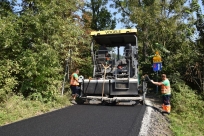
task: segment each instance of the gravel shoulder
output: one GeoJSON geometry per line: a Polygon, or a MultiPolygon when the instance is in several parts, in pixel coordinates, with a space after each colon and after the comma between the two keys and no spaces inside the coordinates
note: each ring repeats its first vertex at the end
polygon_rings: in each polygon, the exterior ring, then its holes
{"type": "Polygon", "coordinates": [[[148,93],[146,96],[146,103],[147,107],[146,110],[146,115],[143,120],[143,125],[146,126],[141,128],[144,128],[143,132],[140,133],[140,136],[173,136],[173,134],[170,128],[170,123],[169,116],[171,115],[163,114],[161,112],[162,107],[161,109],[162,104],[161,99],[159,95],[155,95],[154,93],[148,93]]]}

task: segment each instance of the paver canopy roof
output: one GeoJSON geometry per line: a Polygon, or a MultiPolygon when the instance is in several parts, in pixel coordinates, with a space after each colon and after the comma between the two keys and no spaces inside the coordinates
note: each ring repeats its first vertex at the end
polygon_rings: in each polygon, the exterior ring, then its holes
{"type": "Polygon", "coordinates": [[[91,32],[91,35],[96,43],[100,45],[106,45],[106,47],[108,47],[123,46],[128,44],[135,45],[136,43],[136,36],[135,38],[137,30],[138,29],[122,29],[118,30],[111,30],[99,31],[91,32]]]}

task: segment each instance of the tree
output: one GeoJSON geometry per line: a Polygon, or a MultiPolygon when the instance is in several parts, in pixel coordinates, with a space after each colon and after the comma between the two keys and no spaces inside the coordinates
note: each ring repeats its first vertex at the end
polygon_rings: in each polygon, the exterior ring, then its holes
{"type": "Polygon", "coordinates": [[[204,49],[204,21],[202,11],[201,12],[202,5],[199,5],[197,0],[193,0],[191,3],[191,10],[187,12],[194,14],[197,16],[192,16],[191,20],[191,24],[197,29],[193,30],[189,30],[189,33],[193,33],[195,35],[188,38],[190,39],[190,40],[194,49],[194,54],[189,62],[187,66],[187,69],[185,73],[185,78],[187,82],[191,82],[189,83],[192,87],[195,85],[196,85],[196,89],[200,90],[200,92],[203,92],[204,90],[204,53],[203,55],[204,49]],[[194,84],[191,84],[192,83],[194,84]]]}
{"type": "Polygon", "coordinates": [[[1,75],[5,75],[5,77],[0,78],[1,93],[7,96],[12,93],[17,93],[22,94],[26,97],[37,100],[45,101],[46,102],[55,99],[55,96],[61,88],[61,83],[63,76],[63,62],[67,55],[69,49],[73,49],[73,61],[77,61],[79,58],[78,45],[83,43],[84,39],[83,38],[84,32],[82,28],[75,18],[75,14],[81,1],[77,1],[72,2],[65,0],[57,1],[59,0],[45,1],[32,1],[23,1],[22,10],[17,14],[19,15],[14,14],[3,19],[0,19],[1,25],[1,31],[2,35],[0,35],[1,58],[0,63],[6,65],[1,65],[1,68],[7,71],[0,71],[1,75]],[[27,3],[29,3],[27,7],[27,3]]]}
{"type": "Polygon", "coordinates": [[[5,0],[1,0],[0,5],[0,11],[1,19],[2,17],[6,17],[10,14],[8,13],[12,13],[12,10],[13,6],[12,8],[13,1],[5,0]]]}
{"type": "Polygon", "coordinates": [[[101,30],[114,29],[116,25],[116,19],[114,18],[113,20],[112,15],[107,9],[106,6],[108,2],[108,0],[90,0],[90,2],[87,1],[87,2],[84,9],[82,10],[84,14],[85,13],[89,13],[92,17],[91,25],[91,29],[96,30],[101,30]]]}

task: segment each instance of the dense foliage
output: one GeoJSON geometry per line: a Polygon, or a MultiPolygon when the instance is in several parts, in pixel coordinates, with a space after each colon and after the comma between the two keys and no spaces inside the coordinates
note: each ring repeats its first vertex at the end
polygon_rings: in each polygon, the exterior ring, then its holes
{"type": "Polygon", "coordinates": [[[152,58],[148,56],[154,55],[154,53],[157,49],[159,51],[162,57],[163,64],[163,68],[162,72],[168,75],[175,75],[179,73],[181,79],[185,80],[189,85],[200,92],[204,92],[204,60],[203,51],[204,47],[203,36],[203,29],[204,23],[202,11],[203,7],[201,1],[195,0],[190,1],[186,0],[172,0],[168,1],[164,0],[159,1],[147,0],[132,1],[124,0],[120,1],[114,0],[114,4],[110,6],[118,9],[122,16],[121,20],[125,25],[127,27],[133,27],[135,26],[138,30],[139,43],[140,49],[139,51],[141,67],[143,73],[147,73],[152,75],[156,74],[152,70],[151,66],[152,64],[152,58]],[[158,49],[157,43],[163,47],[158,49]]]}
{"type": "MultiPolygon", "coordinates": [[[[64,60],[68,54],[68,50],[72,48],[73,52],[72,57],[74,62],[78,61],[79,49],[80,44],[84,43],[84,37],[83,39],[84,32],[81,25],[75,19],[75,12],[78,6],[81,6],[80,1],[70,2],[66,0],[58,1],[54,0],[50,1],[22,1],[22,10],[17,13],[16,12],[8,9],[6,5],[4,10],[2,10],[3,14],[0,19],[1,29],[0,28],[1,33],[0,37],[1,57],[0,85],[1,93],[0,98],[1,102],[6,100],[11,94],[22,94],[26,97],[36,100],[47,101],[53,100],[55,96],[60,89],[63,75],[64,60]]],[[[9,2],[5,2],[5,4],[9,4],[9,2]]]]}

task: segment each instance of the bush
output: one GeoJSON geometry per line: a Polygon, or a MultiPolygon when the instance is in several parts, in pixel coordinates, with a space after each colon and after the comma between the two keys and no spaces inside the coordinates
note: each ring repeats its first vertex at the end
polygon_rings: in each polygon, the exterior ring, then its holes
{"type": "Polygon", "coordinates": [[[11,60],[6,59],[4,60],[0,60],[0,102],[4,102],[8,99],[11,94],[12,96],[12,93],[16,91],[15,88],[16,84],[17,86],[18,84],[17,78],[12,74],[17,73],[18,73],[19,69],[19,65],[15,62],[11,60]]]}
{"type": "Polygon", "coordinates": [[[32,100],[38,100],[46,102],[51,101],[53,100],[55,96],[58,92],[61,86],[62,77],[63,76],[59,74],[62,70],[61,66],[59,62],[58,55],[57,51],[56,51],[45,44],[42,45],[36,47],[39,53],[28,50],[23,53],[23,56],[21,60],[21,65],[22,69],[20,72],[21,86],[20,91],[25,97],[29,96],[32,100]]]}

